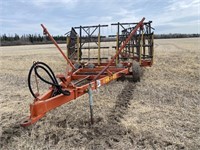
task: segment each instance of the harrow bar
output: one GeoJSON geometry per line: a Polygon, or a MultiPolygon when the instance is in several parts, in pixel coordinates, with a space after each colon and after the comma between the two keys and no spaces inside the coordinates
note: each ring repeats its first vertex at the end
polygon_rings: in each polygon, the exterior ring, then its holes
{"type": "MultiPolygon", "coordinates": [[[[49,111],[81,96],[88,93],[90,98],[90,104],[92,101],[91,94],[91,90],[95,90],[101,86],[107,84],[111,81],[115,80],[125,75],[129,75],[131,73],[130,68],[133,64],[126,62],[120,63],[124,66],[120,67],[117,67],[114,61],[119,55],[129,42],[134,34],[140,29],[141,31],[143,28],[143,23],[145,19],[144,17],[133,29],[125,40],[119,48],[116,53],[108,63],[101,63],[103,62],[94,63],[95,67],[93,68],[88,68],[84,66],[81,68],[76,68],[72,61],[67,57],[47,30],[44,25],[41,25],[44,31],[52,41],[57,48],[68,63],[72,69],[66,76],[60,74],[60,75],[55,76],[62,81],[58,84],[62,87],[62,91],[67,91],[71,94],[65,95],[61,93],[54,96],[55,87],[51,86],[45,94],[38,96],[30,106],[30,116],[20,124],[23,126],[28,126],[36,122],[40,119],[49,111]]],[[[141,62],[141,66],[150,66],[152,61],[143,60],[141,62]]]]}

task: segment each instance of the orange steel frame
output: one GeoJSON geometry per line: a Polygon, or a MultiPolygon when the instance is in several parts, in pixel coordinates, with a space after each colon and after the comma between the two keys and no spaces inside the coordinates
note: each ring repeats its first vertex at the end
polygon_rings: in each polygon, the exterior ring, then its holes
{"type": "MultiPolygon", "coordinates": [[[[41,25],[44,31],[52,41],[58,49],[68,63],[72,68],[72,70],[68,73],[66,78],[64,75],[57,75],[57,79],[58,78],[61,80],[60,85],[61,85],[63,90],[67,90],[71,93],[70,94],[69,96],[61,94],[51,97],[53,91],[53,87],[50,87],[48,91],[44,94],[40,96],[37,97],[31,105],[30,103],[30,117],[29,117],[20,124],[23,126],[28,126],[36,122],[40,119],[49,111],[56,108],[57,107],[77,98],[83,95],[88,92],[89,88],[93,89],[92,90],[96,89],[101,86],[108,83],[113,80],[115,80],[121,77],[121,76],[130,74],[130,67],[133,65],[130,63],[123,63],[125,67],[123,68],[117,68],[115,63],[113,62],[122,51],[126,45],[130,40],[132,36],[136,33],[139,28],[143,29],[143,22],[145,19],[144,17],[137,25],[126,40],[119,49],[119,50],[115,55],[110,61],[109,63],[105,63],[95,64],[97,66],[94,68],[81,68],[76,70],[73,64],[64,53],[50,34],[44,26],[45,25],[41,25]],[[82,82],[87,80],[87,83],[82,83],[82,82]]],[[[151,61],[142,61],[141,66],[151,66],[151,61]]]]}

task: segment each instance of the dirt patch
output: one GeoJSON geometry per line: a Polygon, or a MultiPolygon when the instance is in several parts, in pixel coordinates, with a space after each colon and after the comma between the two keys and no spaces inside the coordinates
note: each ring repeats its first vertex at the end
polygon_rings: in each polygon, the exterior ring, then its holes
{"type": "MultiPolygon", "coordinates": [[[[55,132],[50,132],[44,133],[44,144],[49,144],[49,140],[54,145],[58,145],[59,142],[65,143],[66,148],[74,147],[75,148],[98,149],[120,149],[124,147],[129,148],[144,149],[166,148],[168,147],[178,149],[182,149],[186,148],[182,145],[161,140],[155,137],[149,132],[142,132],[139,134],[133,130],[127,128],[121,124],[121,121],[127,113],[132,101],[134,101],[133,97],[134,95],[134,90],[137,85],[129,81],[125,81],[126,83],[123,88],[121,92],[117,95],[117,99],[114,105],[107,114],[106,118],[109,118],[106,120],[101,117],[95,117],[95,124],[93,125],[90,124],[89,120],[83,120],[80,118],[70,122],[67,121],[67,118],[63,120],[57,121],[54,122],[56,127],[61,128],[55,132]],[[71,131],[63,134],[64,129],[71,131]],[[87,143],[87,145],[84,144],[87,143]]],[[[18,138],[22,137],[24,132],[26,132],[30,138],[32,134],[36,135],[35,139],[38,137],[37,133],[33,133],[33,127],[23,128],[19,126],[16,121],[16,125],[7,126],[5,130],[3,130],[1,137],[1,147],[4,148],[11,144],[12,146],[12,142],[17,136],[18,138]]],[[[43,127],[36,125],[35,130],[43,127]]],[[[3,120],[6,116],[3,116],[3,120]]],[[[9,113],[7,116],[10,116],[9,113]]]]}

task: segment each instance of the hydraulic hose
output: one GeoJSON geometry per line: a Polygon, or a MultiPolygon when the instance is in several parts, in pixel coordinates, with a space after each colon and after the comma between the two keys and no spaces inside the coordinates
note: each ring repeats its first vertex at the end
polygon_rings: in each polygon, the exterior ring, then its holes
{"type": "Polygon", "coordinates": [[[46,64],[42,62],[35,62],[32,66],[29,71],[28,78],[28,85],[30,92],[34,98],[38,98],[37,97],[34,93],[32,89],[31,82],[31,77],[33,70],[35,73],[35,74],[39,79],[47,84],[48,84],[54,87],[55,89],[56,87],[57,94],[61,94],[69,96],[70,94],[70,92],[66,90],[63,90],[61,85],[59,85],[59,84],[55,76],[55,75],[50,67],[46,64]],[[44,70],[47,75],[48,75],[51,80],[52,81],[48,81],[41,76],[38,72],[38,69],[40,69],[44,70]]]}

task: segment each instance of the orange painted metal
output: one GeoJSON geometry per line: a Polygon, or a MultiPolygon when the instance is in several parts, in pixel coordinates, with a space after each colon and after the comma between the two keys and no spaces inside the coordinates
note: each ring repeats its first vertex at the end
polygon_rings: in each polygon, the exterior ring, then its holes
{"type": "MultiPolygon", "coordinates": [[[[63,90],[68,90],[71,94],[68,96],[61,94],[58,95],[54,97],[50,97],[52,92],[53,92],[53,88],[52,88],[46,93],[42,96],[37,98],[39,99],[38,100],[33,102],[34,103],[30,105],[30,114],[31,114],[29,118],[21,123],[22,126],[28,126],[36,122],[40,119],[49,111],[66,103],[79,97],[88,92],[89,85],[91,85],[92,90],[97,89],[97,87],[104,85],[115,79],[119,78],[123,74],[128,74],[129,72],[128,68],[114,68],[110,69],[110,72],[112,72],[112,75],[108,75],[108,73],[104,74],[106,75],[101,75],[99,79],[97,81],[99,82],[93,81],[92,81],[95,77],[95,75],[84,75],[80,76],[79,74],[81,73],[90,74],[99,73],[101,69],[102,68],[98,67],[93,69],[83,68],[79,69],[70,76],[66,77],[64,81],[63,79],[61,83],[63,90]],[[81,85],[80,83],[85,80],[88,80],[88,83],[81,85]],[[76,80],[79,79],[78,81],[76,80]]],[[[59,77],[63,78],[63,75],[59,77]]]]}
{"type": "Polygon", "coordinates": [[[43,29],[43,33],[48,35],[48,36],[54,44],[58,49],[62,55],[66,60],[72,68],[73,69],[75,70],[75,68],[73,64],[72,63],[64,53],[60,47],[59,47],[57,43],[53,38],[46,28],[42,23],[41,25],[43,29]]]}
{"type": "MultiPolygon", "coordinates": [[[[66,90],[70,92],[70,95],[66,95],[60,94],[55,96],[51,96],[54,90],[53,87],[49,87],[51,88],[43,95],[38,97],[34,100],[33,104],[30,105],[30,116],[26,120],[21,123],[22,126],[28,126],[36,122],[44,116],[49,111],[81,96],[88,92],[88,89],[91,87],[92,90],[96,89],[101,86],[107,84],[111,81],[115,80],[119,78],[125,74],[127,75],[130,74],[130,68],[133,64],[128,62],[122,63],[124,67],[120,68],[117,68],[115,63],[113,62],[116,58],[121,52],[134,34],[136,33],[138,29],[143,27],[143,22],[145,19],[144,17],[137,25],[133,30],[129,36],[119,49],[119,50],[111,60],[109,63],[105,63],[95,64],[95,68],[86,68],[84,67],[76,70],[73,64],[63,52],[56,42],[45,27],[41,24],[45,34],[47,34],[66,60],[72,68],[72,72],[71,70],[66,76],[62,75],[57,75],[57,79],[58,78],[61,80],[60,85],[62,86],[62,90],[66,90]]],[[[141,66],[151,66],[151,61],[147,61],[146,60],[142,61],[141,66]]]]}

